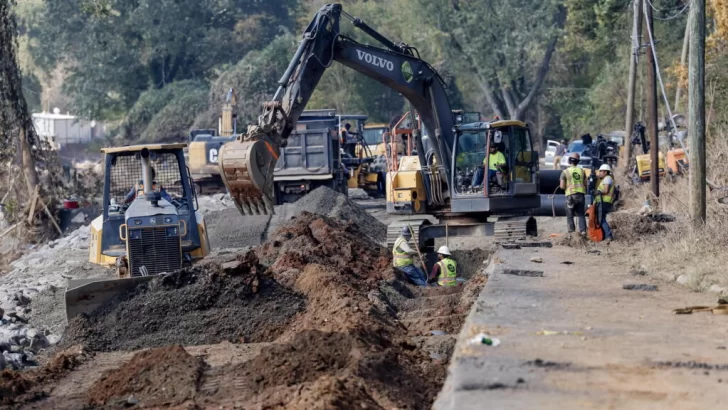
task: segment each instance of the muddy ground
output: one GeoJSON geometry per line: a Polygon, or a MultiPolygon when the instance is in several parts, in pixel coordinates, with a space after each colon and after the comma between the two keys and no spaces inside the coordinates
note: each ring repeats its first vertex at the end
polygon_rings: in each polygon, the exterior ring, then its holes
{"type": "MultiPolygon", "coordinates": [[[[91,315],[72,321],[61,343],[66,348],[79,343],[94,353],[76,358],[62,371],[48,378],[45,366],[34,373],[5,372],[0,379],[0,387],[6,404],[19,408],[142,407],[215,408],[286,408],[297,409],[334,408],[429,408],[440,388],[458,330],[486,278],[478,275],[461,288],[415,288],[392,269],[389,251],[370,240],[351,216],[344,221],[304,212],[273,233],[263,245],[251,251],[229,254],[141,286],[91,315]]],[[[474,260],[488,255],[472,251],[459,256],[474,260]]]]}

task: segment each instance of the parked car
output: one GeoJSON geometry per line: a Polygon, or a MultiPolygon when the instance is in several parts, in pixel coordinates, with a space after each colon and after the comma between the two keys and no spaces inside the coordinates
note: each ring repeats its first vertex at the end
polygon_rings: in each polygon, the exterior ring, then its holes
{"type": "Polygon", "coordinates": [[[558,145],[559,147],[559,142],[554,140],[547,140],[547,145],[544,156],[544,163],[545,167],[550,169],[554,167],[554,163],[555,155],[558,145]]]}
{"type": "Polygon", "coordinates": [[[568,146],[566,155],[561,158],[559,165],[561,169],[565,169],[569,167],[568,161],[569,157],[572,153],[578,153],[580,156],[580,161],[578,166],[582,168],[590,168],[592,163],[592,158],[583,155],[586,148],[582,140],[577,140],[571,142],[568,146]]]}

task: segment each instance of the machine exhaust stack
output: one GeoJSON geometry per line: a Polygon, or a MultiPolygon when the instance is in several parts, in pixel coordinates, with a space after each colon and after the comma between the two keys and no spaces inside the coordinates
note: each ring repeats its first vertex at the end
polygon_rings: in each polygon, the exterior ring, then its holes
{"type": "Polygon", "coordinates": [[[150,158],[150,154],[149,149],[145,148],[141,150],[142,174],[142,178],[144,189],[144,193],[145,197],[149,198],[153,192],[153,183],[152,168],[150,158]]]}

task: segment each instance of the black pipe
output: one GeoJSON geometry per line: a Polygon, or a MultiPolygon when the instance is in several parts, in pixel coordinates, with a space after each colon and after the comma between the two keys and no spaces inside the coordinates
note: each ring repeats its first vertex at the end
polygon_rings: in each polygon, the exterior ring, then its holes
{"type": "MultiPolygon", "coordinates": [[[[533,216],[553,216],[554,212],[557,217],[562,217],[566,216],[566,204],[565,206],[566,199],[565,195],[561,194],[554,195],[548,194],[540,194],[541,204],[539,208],[533,210],[533,216]],[[552,196],[553,198],[553,206],[552,203],[552,196]]],[[[586,204],[591,203],[591,196],[587,194],[586,198],[586,204]]]]}
{"type": "MultiPolygon", "coordinates": [[[[552,195],[559,186],[561,170],[539,170],[539,177],[540,193],[545,194],[552,195]]],[[[564,193],[561,189],[557,193],[563,194],[564,193]]]]}

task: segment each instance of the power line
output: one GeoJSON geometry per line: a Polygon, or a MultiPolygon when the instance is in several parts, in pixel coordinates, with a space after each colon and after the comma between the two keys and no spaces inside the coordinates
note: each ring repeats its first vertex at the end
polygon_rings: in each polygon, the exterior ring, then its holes
{"type": "MultiPolygon", "coordinates": [[[[660,9],[656,8],[652,2],[652,0],[646,0],[653,10],[659,13],[664,13],[671,12],[678,9],[680,7],[678,6],[672,9],[660,9]]],[[[692,2],[692,0],[688,3],[688,4],[692,2]]]]}
{"type": "Polygon", "coordinates": [[[685,4],[682,9],[679,10],[675,15],[668,17],[663,18],[657,17],[652,17],[656,20],[664,21],[668,21],[676,19],[682,16],[686,10],[688,10],[692,4],[692,0],[691,1],[685,4]]]}

